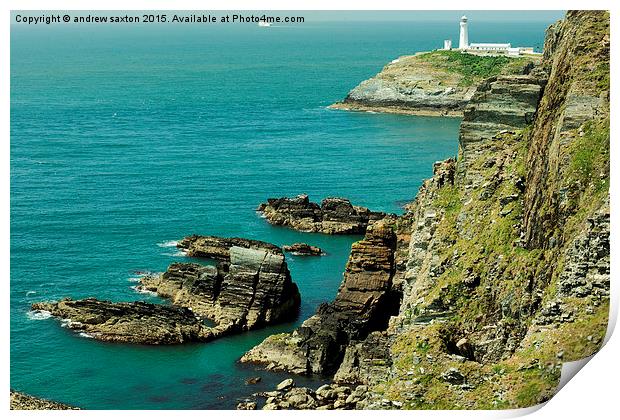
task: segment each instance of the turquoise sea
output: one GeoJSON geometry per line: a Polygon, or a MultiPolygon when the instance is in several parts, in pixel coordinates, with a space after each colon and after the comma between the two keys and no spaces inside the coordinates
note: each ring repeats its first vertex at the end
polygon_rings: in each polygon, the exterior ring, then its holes
{"type": "MultiPolygon", "coordinates": [[[[401,213],[401,204],[412,199],[424,178],[431,175],[432,162],[456,155],[459,119],[401,116],[328,110],[325,106],[344,97],[350,89],[397,56],[437,48],[447,36],[457,40],[458,20],[423,22],[358,22],[310,21],[294,27],[260,28],[254,25],[51,26],[33,27],[11,25],[11,360],[11,388],[90,409],[175,409],[234,408],[237,399],[268,388],[289,375],[269,373],[236,362],[242,354],[269,334],[290,330],[313,313],[318,304],[335,297],[354,236],[324,236],[271,227],[253,209],[268,197],[308,193],[314,201],[329,196],[343,196],[372,209],[401,213]],[[80,336],[64,328],[54,319],[33,319],[28,307],[34,301],[92,296],[115,300],[158,299],[133,291],[135,271],[163,271],[173,261],[188,261],[170,244],[191,233],[247,237],[283,244],[301,241],[324,248],[329,255],[319,258],[288,257],[290,270],[301,291],[303,301],[299,318],[294,322],[223,339],[211,343],[159,347],[102,343],[80,336]],[[248,386],[243,383],[248,376],[262,376],[262,383],[248,386]]],[[[481,22],[474,28],[469,36],[541,46],[548,21],[481,22]]],[[[325,379],[294,377],[298,384],[317,384],[325,379]]]]}

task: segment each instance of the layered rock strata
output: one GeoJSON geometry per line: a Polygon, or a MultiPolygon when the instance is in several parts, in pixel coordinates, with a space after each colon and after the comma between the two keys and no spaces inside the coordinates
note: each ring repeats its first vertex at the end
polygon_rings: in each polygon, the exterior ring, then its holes
{"type": "Polygon", "coordinates": [[[188,256],[193,257],[206,258],[221,261],[230,261],[230,249],[233,247],[261,250],[274,254],[281,254],[281,249],[276,245],[266,242],[255,240],[235,237],[229,238],[225,237],[211,236],[192,235],[182,239],[177,243],[177,247],[183,250],[188,256]]]}
{"type": "MultiPolygon", "coordinates": [[[[574,11],[548,31],[543,64],[520,75],[495,76],[480,84],[466,107],[460,132],[459,157],[434,164],[434,176],[423,184],[414,202],[406,207],[407,213],[393,222],[397,235],[391,284],[400,287],[403,295],[397,315],[391,318],[388,327],[348,340],[333,381],[365,387],[354,408],[491,409],[526,407],[546,401],[555,394],[563,362],[581,359],[595,353],[603,343],[608,323],[610,270],[609,223],[609,13],[597,11],[574,11]]],[[[289,335],[272,337],[248,353],[250,360],[274,360],[273,365],[309,373],[318,365],[309,346],[280,360],[270,354],[287,345],[296,350],[305,339],[299,331],[289,335]]],[[[289,391],[276,395],[265,405],[269,408],[297,408],[296,401],[319,407],[315,391],[299,390],[291,393],[293,402],[287,400],[289,391]]],[[[306,322],[312,327],[323,317],[320,312],[306,322]]]]}
{"type": "Polygon", "coordinates": [[[395,271],[394,254],[396,247],[396,236],[392,227],[386,220],[369,225],[364,239],[352,245],[351,254],[346,267],[342,284],[334,301],[320,306],[316,314],[307,320],[294,333],[272,336],[245,354],[240,361],[264,364],[270,369],[279,370],[287,370],[297,373],[333,373],[338,368],[347,345],[353,340],[363,339],[371,331],[384,328],[398,301],[393,294],[392,279],[395,271]]]}
{"type": "Polygon", "coordinates": [[[80,300],[73,300],[66,298],[57,302],[34,303],[31,310],[48,312],[55,317],[62,319],[64,326],[98,340],[110,342],[121,342],[147,344],[175,344],[187,342],[207,341],[214,338],[214,334],[190,309],[142,302],[127,302],[115,303],[91,298],[80,300]]]}
{"type": "MultiPolygon", "coordinates": [[[[284,255],[278,247],[270,244],[265,248],[260,248],[233,246],[226,250],[219,250],[219,255],[226,255],[227,259],[216,266],[205,266],[194,263],[175,263],[169,266],[168,270],[160,275],[142,277],[140,281],[143,289],[157,293],[160,297],[169,298],[174,305],[192,308],[193,311],[203,317],[213,320],[217,325],[216,329],[233,330],[248,330],[294,317],[297,313],[300,302],[300,295],[296,284],[292,281],[284,255]]],[[[201,243],[201,253],[208,248],[199,240],[193,243],[201,243]]],[[[248,246],[257,245],[253,243],[248,246]]]]}
{"type": "Polygon", "coordinates": [[[293,198],[271,198],[265,203],[260,204],[256,211],[261,213],[269,223],[280,226],[284,226],[306,232],[318,232],[328,234],[364,234],[368,225],[374,221],[382,219],[389,215],[385,213],[371,211],[367,208],[352,205],[349,200],[342,198],[325,198],[320,205],[310,201],[307,195],[303,194],[293,198]]]}
{"type": "Polygon", "coordinates": [[[347,97],[341,102],[331,105],[331,108],[339,109],[423,115],[462,116],[464,110],[476,91],[476,84],[483,79],[470,69],[477,66],[484,67],[487,61],[492,62],[493,71],[497,73],[520,73],[534,62],[538,61],[539,57],[533,57],[516,59],[469,56],[461,58],[459,52],[448,51],[421,52],[412,56],[402,56],[388,64],[375,76],[362,82],[348,93],[347,97]],[[481,66],[473,60],[482,62],[481,66]]]}

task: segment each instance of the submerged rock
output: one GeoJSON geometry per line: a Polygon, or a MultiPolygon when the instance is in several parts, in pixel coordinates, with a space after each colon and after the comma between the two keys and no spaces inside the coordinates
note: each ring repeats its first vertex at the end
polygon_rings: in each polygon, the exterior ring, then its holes
{"type": "Polygon", "coordinates": [[[294,255],[309,256],[318,256],[325,255],[324,251],[320,248],[304,243],[293,243],[295,244],[283,246],[283,250],[290,253],[294,255]]]}
{"type": "MultiPolygon", "coordinates": [[[[174,263],[161,275],[141,277],[140,281],[142,289],[154,292],[162,297],[170,299],[173,304],[191,308],[194,312],[215,322],[219,328],[235,330],[248,330],[291,318],[296,315],[300,302],[300,295],[296,284],[292,281],[284,255],[279,247],[271,244],[254,241],[241,242],[236,238],[230,241],[225,238],[218,238],[218,252],[222,261],[216,266],[205,266],[194,263],[174,263]],[[232,243],[243,244],[247,247],[233,245],[226,249],[222,248],[232,243]]],[[[202,252],[206,252],[206,243],[212,244],[215,237],[198,237],[192,244],[198,244],[202,252]]],[[[214,251],[208,251],[213,255],[214,251]]]]}
{"type": "Polygon", "coordinates": [[[341,287],[335,300],[331,303],[322,304],[315,315],[308,319],[291,334],[282,334],[271,336],[245,354],[240,361],[264,364],[273,370],[285,370],[300,374],[319,373],[333,373],[338,367],[343,357],[345,349],[351,340],[360,340],[366,337],[369,332],[385,327],[390,316],[398,305],[398,298],[393,295],[391,289],[394,270],[394,251],[396,247],[396,237],[392,228],[385,220],[371,225],[368,229],[364,239],[353,244],[341,287]]]}
{"type": "Polygon", "coordinates": [[[79,408],[53,401],[43,399],[19,392],[10,390],[10,409],[13,410],[79,410],[79,408]]]}
{"type": "Polygon", "coordinates": [[[56,302],[50,302],[34,303],[31,309],[35,311],[46,311],[63,320],[66,327],[85,334],[97,340],[112,342],[124,342],[146,344],[174,344],[187,342],[208,341],[216,336],[217,332],[207,327],[203,323],[191,310],[184,308],[140,302],[127,302],[115,303],[91,298],[80,300],[73,300],[66,298],[56,302]]]}
{"type": "Polygon", "coordinates": [[[344,198],[325,198],[320,205],[310,201],[307,195],[303,194],[293,198],[271,198],[265,203],[260,204],[257,209],[271,224],[290,227],[297,230],[309,232],[318,232],[328,234],[364,234],[369,223],[385,218],[388,214],[381,212],[374,212],[364,207],[353,206],[350,201],[344,198]]]}

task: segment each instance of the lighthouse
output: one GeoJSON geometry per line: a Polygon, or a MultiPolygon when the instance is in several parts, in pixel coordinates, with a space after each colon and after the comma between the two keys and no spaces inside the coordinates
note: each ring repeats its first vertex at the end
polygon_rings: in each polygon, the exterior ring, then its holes
{"type": "Polygon", "coordinates": [[[468,38],[467,20],[468,20],[466,16],[465,15],[461,17],[460,22],[460,30],[459,49],[467,49],[469,45],[468,38]]]}

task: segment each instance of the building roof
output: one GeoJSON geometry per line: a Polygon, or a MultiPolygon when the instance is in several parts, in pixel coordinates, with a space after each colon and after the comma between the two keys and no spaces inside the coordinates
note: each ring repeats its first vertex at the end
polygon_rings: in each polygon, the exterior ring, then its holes
{"type": "Polygon", "coordinates": [[[470,47],[489,48],[508,48],[512,47],[510,43],[470,43],[469,45],[470,47]]]}

